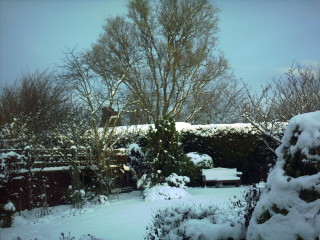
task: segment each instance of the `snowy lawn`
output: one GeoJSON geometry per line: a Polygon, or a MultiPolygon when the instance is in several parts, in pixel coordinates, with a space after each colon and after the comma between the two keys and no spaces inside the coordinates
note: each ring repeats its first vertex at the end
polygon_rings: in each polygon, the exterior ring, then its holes
{"type": "Polygon", "coordinates": [[[36,217],[36,210],[32,213],[24,212],[22,217],[16,215],[14,224],[12,228],[0,229],[0,240],[11,240],[15,239],[19,236],[22,240],[33,240],[36,238],[39,240],[59,240],[59,237],[62,232],[66,235],[70,232],[70,236],[74,236],[76,240],[86,234],[90,234],[100,239],[107,240],[143,240],[146,233],[146,226],[151,222],[153,213],[158,209],[170,206],[174,204],[187,202],[196,204],[201,203],[214,204],[222,207],[226,204],[230,203],[230,200],[235,196],[242,200],[242,194],[248,187],[227,187],[225,188],[189,188],[185,190],[192,196],[188,199],[170,200],[165,200],[153,202],[144,201],[141,191],[136,191],[129,193],[120,194],[117,199],[111,200],[109,205],[90,205],[85,207],[81,212],[74,210],[70,211],[70,206],[57,206],[51,209],[52,214],[41,218],[36,217]]]}

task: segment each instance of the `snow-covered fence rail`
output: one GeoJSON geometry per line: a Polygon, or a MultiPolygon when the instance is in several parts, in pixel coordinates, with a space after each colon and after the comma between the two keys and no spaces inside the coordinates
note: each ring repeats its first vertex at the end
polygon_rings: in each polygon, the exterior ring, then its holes
{"type": "Polygon", "coordinates": [[[0,149],[0,154],[3,153],[15,152],[17,154],[25,156],[28,160],[27,162],[33,166],[29,167],[35,168],[54,167],[68,166],[74,164],[78,164],[82,165],[89,164],[93,163],[94,159],[92,153],[90,149],[76,149],[72,148],[68,149],[35,149],[28,148],[24,149],[0,149]]]}

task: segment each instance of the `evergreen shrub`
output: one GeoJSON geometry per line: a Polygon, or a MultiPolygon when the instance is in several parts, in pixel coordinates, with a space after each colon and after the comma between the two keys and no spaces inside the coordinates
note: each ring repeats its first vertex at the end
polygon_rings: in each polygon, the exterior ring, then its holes
{"type": "Polygon", "coordinates": [[[165,118],[160,120],[155,123],[155,128],[150,128],[147,135],[147,149],[146,156],[147,160],[151,163],[153,173],[157,172],[155,182],[158,183],[164,182],[165,178],[169,176],[173,173],[175,173],[180,176],[187,176],[192,179],[195,174],[197,170],[195,166],[185,153],[178,132],[176,131],[174,119],[170,118],[165,118]]]}

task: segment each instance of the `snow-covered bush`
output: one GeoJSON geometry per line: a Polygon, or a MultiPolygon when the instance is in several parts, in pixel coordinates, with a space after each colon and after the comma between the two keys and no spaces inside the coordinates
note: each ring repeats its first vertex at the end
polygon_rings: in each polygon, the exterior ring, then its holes
{"type": "Polygon", "coordinates": [[[86,193],[83,189],[77,190],[72,190],[71,186],[69,186],[69,190],[71,191],[70,198],[69,200],[72,206],[72,208],[78,209],[82,209],[85,203],[87,202],[86,193]]]}
{"type": "Polygon", "coordinates": [[[175,173],[172,173],[171,175],[166,178],[165,177],[165,181],[169,184],[169,186],[181,188],[186,188],[186,184],[190,182],[190,178],[186,176],[179,176],[175,173]]]}
{"type": "Polygon", "coordinates": [[[104,195],[98,195],[94,197],[91,201],[93,203],[99,205],[107,205],[109,204],[108,197],[104,195]]]}
{"type": "Polygon", "coordinates": [[[0,228],[7,228],[11,227],[14,219],[14,216],[13,216],[16,210],[15,206],[14,205],[10,200],[8,203],[2,206],[1,204],[0,207],[0,228]]]}
{"type": "Polygon", "coordinates": [[[133,143],[129,145],[127,149],[128,161],[130,168],[133,173],[133,175],[137,180],[141,178],[145,173],[146,175],[149,169],[150,171],[150,163],[147,162],[144,154],[138,144],[134,143],[133,143]]]}
{"type": "Polygon", "coordinates": [[[152,187],[144,190],[143,194],[145,201],[152,201],[167,200],[180,199],[184,198],[188,198],[191,196],[182,188],[172,187],[165,183],[163,184],[159,184],[152,187]]]}
{"type": "Polygon", "coordinates": [[[254,211],[249,226],[247,234],[247,239],[266,239],[316,239],[320,234],[320,131],[320,111],[298,115],[292,118],[289,123],[286,130],[280,146],[276,151],[278,160],[274,168],[269,174],[265,189],[254,211]]]}
{"type": "Polygon", "coordinates": [[[145,236],[145,240],[178,240],[182,239],[199,240],[212,240],[243,239],[243,229],[241,224],[237,222],[237,219],[226,215],[230,212],[213,205],[198,205],[184,204],[182,205],[178,205],[159,210],[154,214],[152,222],[147,228],[147,235],[145,236]]]}
{"type": "Polygon", "coordinates": [[[156,184],[151,183],[153,182],[151,181],[156,178],[152,175],[154,174],[144,174],[137,182],[137,187],[138,189],[142,189],[143,190],[151,187],[156,184]]]}
{"type": "Polygon", "coordinates": [[[111,192],[115,185],[115,178],[116,174],[105,169],[103,171],[99,171],[96,166],[86,166],[81,172],[81,179],[83,180],[83,184],[82,184],[86,192],[86,194],[92,195],[88,198],[91,199],[98,193],[102,190],[103,191],[99,194],[107,195],[111,192]]]}
{"type": "Polygon", "coordinates": [[[196,152],[191,152],[187,154],[187,155],[196,166],[202,169],[211,168],[213,168],[214,167],[212,158],[209,155],[205,154],[200,154],[196,152]]]}

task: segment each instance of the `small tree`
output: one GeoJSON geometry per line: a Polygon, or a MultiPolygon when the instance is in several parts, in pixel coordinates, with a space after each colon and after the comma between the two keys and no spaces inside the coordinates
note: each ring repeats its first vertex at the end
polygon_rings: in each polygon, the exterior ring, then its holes
{"type": "Polygon", "coordinates": [[[155,129],[151,128],[148,133],[148,146],[147,159],[152,162],[153,169],[156,173],[155,182],[163,182],[165,178],[169,176],[173,173],[180,175],[187,175],[188,170],[194,166],[191,161],[184,152],[183,147],[180,141],[180,138],[175,128],[175,123],[172,118],[168,117],[158,121],[155,124],[155,129]]]}
{"type": "Polygon", "coordinates": [[[97,194],[102,194],[108,186],[112,177],[109,170],[110,160],[112,156],[112,150],[116,140],[114,137],[115,126],[119,123],[120,116],[129,104],[131,101],[125,101],[121,92],[122,87],[124,83],[125,74],[118,78],[113,77],[106,73],[96,73],[92,68],[93,63],[88,60],[88,54],[85,52],[78,52],[74,49],[67,52],[62,69],[63,71],[60,77],[63,81],[64,85],[69,88],[74,95],[74,100],[87,111],[90,125],[90,130],[88,130],[93,136],[92,146],[94,157],[96,158],[95,167],[95,177],[99,183],[99,186],[97,190],[97,194]],[[107,119],[101,117],[102,112],[106,105],[112,112],[107,119]]]}

